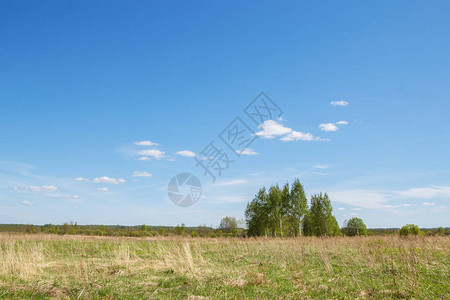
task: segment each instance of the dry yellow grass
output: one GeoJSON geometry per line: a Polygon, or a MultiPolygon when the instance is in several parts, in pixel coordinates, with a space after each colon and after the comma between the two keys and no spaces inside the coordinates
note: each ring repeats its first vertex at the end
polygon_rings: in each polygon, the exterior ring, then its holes
{"type": "Polygon", "coordinates": [[[45,298],[49,297],[70,299],[113,298],[156,298],[199,299],[234,298],[345,298],[349,299],[384,298],[449,298],[450,237],[431,237],[401,238],[396,236],[382,237],[275,239],[271,238],[249,239],[212,239],[172,237],[140,238],[1,234],[0,239],[0,298],[45,298]]]}

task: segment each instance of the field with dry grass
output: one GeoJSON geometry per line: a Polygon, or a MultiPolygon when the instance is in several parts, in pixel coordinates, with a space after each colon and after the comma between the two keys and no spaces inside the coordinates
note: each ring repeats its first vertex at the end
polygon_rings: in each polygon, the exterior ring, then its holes
{"type": "Polygon", "coordinates": [[[386,237],[272,239],[146,238],[119,238],[72,236],[1,234],[0,239],[0,299],[10,298],[113,299],[197,299],[292,298],[384,299],[390,298],[449,299],[450,238],[446,237],[421,237],[404,239],[396,236],[386,237]]]}

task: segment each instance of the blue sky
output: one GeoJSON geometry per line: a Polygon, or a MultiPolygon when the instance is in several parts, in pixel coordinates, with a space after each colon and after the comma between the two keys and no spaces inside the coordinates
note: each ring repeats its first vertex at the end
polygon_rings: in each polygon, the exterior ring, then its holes
{"type": "Polygon", "coordinates": [[[98,224],[217,225],[223,216],[242,218],[246,204],[260,187],[300,179],[309,195],[320,191],[329,193],[339,223],[353,216],[360,216],[369,227],[397,227],[411,222],[423,227],[448,226],[450,190],[449,87],[450,71],[450,4],[446,1],[379,1],[372,3],[357,1],[294,1],[257,3],[249,1],[150,1],[76,1],[3,1],[0,6],[0,223],[61,223],[75,220],[80,224],[98,224]],[[242,155],[213,183],[186,153],[198,155],[211,140],[226,150],[217,135],[238,115],[259,136],[246,153],[253,155],[242,155]],[[203,196],[195,205],[187,208],[175,206],[167,197],[166,187],[172,176],[181,172],[191,172],[203,182],[203,196]],[[263,90],[283,111],[282,117],[258,126],[242,111],[263,90]],[[159,144],[149,146],[135,144],[143,141],[159,144]]]}

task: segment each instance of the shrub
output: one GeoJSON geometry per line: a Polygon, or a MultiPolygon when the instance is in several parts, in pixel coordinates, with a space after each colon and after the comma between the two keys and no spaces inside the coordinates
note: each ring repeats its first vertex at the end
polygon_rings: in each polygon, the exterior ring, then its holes
{"type": "Polygon", "coordinates": [[[362,219],[354,217],[344,222],[344,226],[343,231],[345,235],[350,236],[363,235],[363,236],[367,235],[367,228],[362,219]]]}
{"type": "Polygon", "coordinates": [[[400,229],[399,234],[402,236],[413,235],[417,235],[421,234],[421,232],[418,226],[413,224],[407,224],[400,229]]]}

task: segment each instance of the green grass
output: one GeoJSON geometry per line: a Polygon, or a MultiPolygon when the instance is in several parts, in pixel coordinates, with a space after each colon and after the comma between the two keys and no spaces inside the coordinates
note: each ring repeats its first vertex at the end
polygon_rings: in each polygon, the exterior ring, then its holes
{"type": "Polygon", "coordinates": [[[41,235],[15,235],[1,234],[0,239],[0,298],[21,298],[46,299],[50,298],[77,299],[229,299],[264,298],[302,299],[306,298],[339,299],[449,299],[450,237],[422,237],[412,238],[384,237],[273,239],[235,239],[149,238],[145,239],[41,235]]]}

